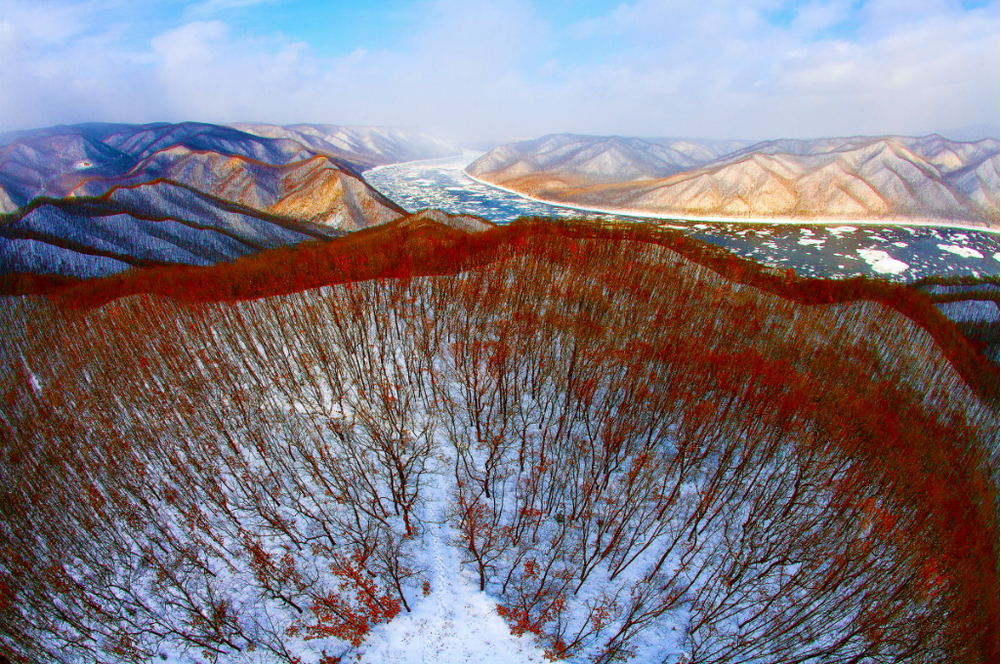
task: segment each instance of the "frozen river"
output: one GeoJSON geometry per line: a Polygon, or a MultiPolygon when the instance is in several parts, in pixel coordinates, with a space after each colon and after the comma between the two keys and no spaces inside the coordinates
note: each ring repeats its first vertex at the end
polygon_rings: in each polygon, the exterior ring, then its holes
{"type": "Polygon", "coordinates": [[[623,219],[637,223],[656,224],[674,229],[701,240],[725,247],[737,254],[776,268],[793,268],[800,276],[834,278],[863,275],[908,282],[932,275],[998,275],[1001,262],[998,234],[968,229],[869,225],[846,223],[837,225],[717,222],[695,222],[642,219],[585,212],[532,200],[477,182],[464,173],[464,168],[482,153],[467,152],[460,156],[442,159],[398,164],[370,170],[363,175],[370,184],[410,212],[428,208],[437,208],[451,213],[475,215],[497,223],[507,223],[523,216],[576,217],[583,216],[623,219]]]}

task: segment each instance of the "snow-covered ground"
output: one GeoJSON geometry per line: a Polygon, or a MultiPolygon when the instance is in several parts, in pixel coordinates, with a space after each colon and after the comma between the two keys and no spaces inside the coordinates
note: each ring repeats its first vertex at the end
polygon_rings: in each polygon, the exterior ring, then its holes
{"type": "Polygon", "coordinates": [[[949,319],[957,322],[966,321],[974,321],[995,322],[999,321],[999,307],[997,301],[977,300],[962,300],[951,302],[944,302],[936,304],[939,310],[949,319]]]}
{"type": "Polygon", "coordinates": [[[486,664],[492,662],[518,664],[540,663],[548,660],[530,635],[514,636],[505,621],[497,612],[497,600],[476,588],[475,574],[461,567],[459,553],[453,542],[458,538],[448,522],[447,507],[455,492],[455,479],[448,471],[451,461],[439,460],[440,465],[428,487],[426,511],[423,521],[427,529],[423,537],[423,550],[419,556],[430,573],[429,594],[418,602],[412,613],[402,613],[390,623],[376,627],[359,650],[359,661],[366,664],[421,664],[433,662],[445,664],[486,664]]]}

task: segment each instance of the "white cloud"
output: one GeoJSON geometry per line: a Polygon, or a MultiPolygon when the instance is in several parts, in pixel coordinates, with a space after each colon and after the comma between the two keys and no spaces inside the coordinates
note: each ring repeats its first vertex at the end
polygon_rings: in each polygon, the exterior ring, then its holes
{"type": "Polygon", "coordinates": [[[10,26],[14,26],[21,40],[25,45],[42,46],[65,43],[72,38],[90,29],[94,15],[108,9],[110,3],[97,0],[85,1],[70,5],[52,0],[40,0],[33,2],[27,2],[23,0],[1,0],[0,5],[0,20],[10,26]]]}
{"type": "Polygon", "coordinates": [[[214,17],[165,28],[136,44],[128,25],[109,24],[96,9],[122,7],[121,0],[92,0],[65,14],[54,12],[54,4],[0,1],[0,129],[89,120],[139,121],[193,119],[218,122],[242,120],[414,125],[455,137],[526,137],[554,131],[753,138],[870,133],[920,133],[975,124],[997,125],[999,109],[999,26],[997,2],[979,11],[962,11],[956,2],[941,0],[872,0],[857,11],[848,0],[816,0],[802,6],[788,21],[772,24],[767,18],[785,5],[778,0],[639,1],[621,4],[607,16],[567,26],[548,26],[528,0],[490,1],[429,0],[407,39],[389,49],[367,48],[336,58],[319,57],[309,44],[278,35],[237,32],[219,11],[256,4],[255,0],[211,0],[191,6],[214,17]],[[49,16],[58,23],[45,31],[49,16]]]}
{"type": "Polygon", "coordinates": [[[282,0],[202,0],[192,3],[186,10],[188,16],[203,17],[220,13],[236,9],[243,9],[266,4],[273,4],[282,0]]]}
{"type": "Polygon", "coordinates": [[[800,8],[790,24],[791,31],[800,35],[809,36],[825,30],[833,28],[842,23],[851,13],[852,2],[848,0],[836,0],[832,1],[819,1],[809,2],[800,8]]]}
{"type": "Polygon", "coordinates": [[[220,20],[193,22],[168,31],[155,37],[151,42],[152,49],[160,58],[167,69],[189,66],[202,67],[213,64],[211,60],[214,56],[213,49],[228,42],[229,31],[227,25],[220,20]]]}
{"type": "MultiPolygon", "coordinates": [[[[909,9],[891,0],[876,0],[854,14],[846,2],[816,2],[803,5],[785,26],[767,24],[764,11],[782,9],[778,3],[719,0],[680,4],[643,0],[617,8],[608,16],[576,26],[578,35],[598,36],[600,28],[622,40],[646,45],[618,55],[617,68],[630,74],[608,76],[603,67],[583,67],[573,73],[576,78],[600,77],[609,92],[607,106],[617,106],[623,124],[653,133],[713,136],[728,135],[754,138],[864,133],[920,133],[977,123],[998,124],[999,52],[997,3],[978,12],[963,12],[956,3],[915,0],[909,9]],[[656,128],[657,119],[649,108],[659,108],[661,129],[656,128]],[[745,16],[750,6],[757,18],[745,16]],[[706,16],[718,17],[715,23],[705,21],[706,16]],[[890,20],[899,11],[901,21],[890,20]]],[[[565,118],[574,117],[569,108],[583,99],[568,100],[565,118]]],[[[567,86],[571,96],[583,86],[567,86]]]]}
{"type": "Polygon", "coordinates": [[[0,0],[0,101],[0,129],[14,129],[94,119],[121,121],[136,117],[146,110],[144,100],[149,97],[141,72],[141,59],[123,44],[121,26],[107,19],[123,4],[117,0],[96,0],[71,4],[59,2],[32,2],[17,0],[0,0]]]}

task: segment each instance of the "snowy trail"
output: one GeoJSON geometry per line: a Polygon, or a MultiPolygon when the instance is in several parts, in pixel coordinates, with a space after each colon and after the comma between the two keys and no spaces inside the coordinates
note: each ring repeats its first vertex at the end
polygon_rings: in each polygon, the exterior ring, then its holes
{"type": "Polygon", "coordinates": [[[454,610],[457,594],[451,580],[458,580],[461,575],[459,562],[445,540],[446,502],[448,492],[443,473],[439,472],[435,477],[436,488],[434,503],[429,507],[427,540],[432,559],[432,570],[431,589],[435,607],[435,615],[424,643],[424,662],[441,661],[444,654],[450,651],[455,641],[454,622],[450,613],[454,610]],[[446,564],[446,557],[450,558],[446,564]]]}
{"type": "Polygon", "coordinates": [[[513,636],[504,621],[496,612],[496,599],[480,592],[470,573],[462,571],[461,551],[449,544],[452,534],[448,524],[448,505],[454,481],[447,459],[439,459],[439,468],[425,489],[427,500],[424,516],[425,533],[422,538],[423,550],[419,555],[428,573],[431,591],[428,597],[417,597],[411,614],[403,613],[390,623],[376,628],[361,649],[361,662],[409,664],[489,664],[494,662],[507,664],[542,663],[546,661],[542,651],[530,638],[513,636]]]}

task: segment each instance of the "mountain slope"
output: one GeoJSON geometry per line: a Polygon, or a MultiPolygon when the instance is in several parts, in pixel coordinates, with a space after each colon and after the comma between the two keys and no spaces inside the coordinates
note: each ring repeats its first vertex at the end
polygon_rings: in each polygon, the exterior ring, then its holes
{"type": "Polygon", "coordinates": [[[917,221],[939,221],[996,227],[998,223],[998,141],[992,139],[966,143],[949,141],[938,136],[766,141],[743,148],[699,162],[692,156],[664,161],[665,146],[646,141],[628,144],[641,154],[623,153],[624,139],[583,139],[561,136],[498,148],[470,165],[466,171],[477,178],[546,200],[589,207],[669,216],[917,221]],[[660,163],[660,172],[649,164],[660,163]]]}
{"type": "Polygon", "coordinates": [[[0,261],[5,271],[68,275],[87,278],[107,275],[127,268],[161,264],[205,265],[249,255],[264,249],[335,236],[336,232],[320,226],[264,213],[215,198],[175,182],[160,180],[130,186],[118,187],[99,198],[35,199],[33,204],[4,217],[0,226],[0,261]]]}
{"type": "Polygon", "coordinates": [[[234,123],[232,127],[241,131],[268,138],[279,138],[293,140],[318,153],[347,158],[364,169],[393,163],[450,156],[461,152],[422,132],[386,127],[346,126],[319,124],[297,124],[284,126],[261,123],[234,123]]]}
{"type": "Polygon", "coordinates": [[[523,222],[470,235],[428,217],[363,230],[327,243],[286,248],[207,268],[139,270],[71,288],[63,297],[0,300],[0,395],[5,405],[0,424],[0,528],[10,534],[0,554],[0,653],[14,661],[61,663],[212,660],[220,664],[344,661],[439,661],[478,656],[487,661],[647,662],[990,661],[998,642],[997,373],[978,397],[940,341],[956,331],[922,294],[889,284],[782,279],[722,259],[722,252],[643,229],[523,222]],[[113,296],[88,305],[72,294],[107,285],[113,296]]]}
{"type": "Polygon", "coordinates": [[[735,141],[693,141],[677,139],[644,139],[613,136],[605,137],[593,137],[570,134],[559,134],[497,147],[470,165],[466,172],[478,177],[489,174],[491,181],[502,182],[544,171],[553,176],[601,182],[644,180],[664,177],[711,161],[742,145],[735,141]]]}
{"type": "Polygon", "coordinates": [[[267,248],[327,237],[400,218],[404,211],[360,180],[359,173],[371,163],[371,151],[356,156],[344,150],[320,154],[290,131],[288,136],[264,137],[231,128],[197,123],[166,124],[136,125],[93,124],[51,128],[9,136],[0,153],[0,272],[26,271],[87,277],[104,275],[131,266],[164,263],[201,264],[238,257],[267,248]]]}

